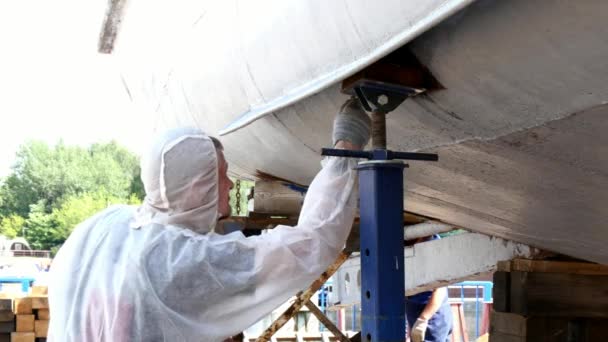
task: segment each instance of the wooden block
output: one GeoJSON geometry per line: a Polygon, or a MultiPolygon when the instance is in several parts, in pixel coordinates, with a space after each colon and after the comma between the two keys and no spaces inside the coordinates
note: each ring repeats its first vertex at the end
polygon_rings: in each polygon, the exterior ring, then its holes
{"type": "Polygon", "coordinates": [[[35,342],[35,333],[33,332],[15,332],[11,333],[11,342],[35,342]]]}
{"type": "Polygon", "coordinates": [[[48,287],[46,286],[32,286],[31,289],[30,295],[33,296],[47,296],[48,294],[48,287]]]}
{"type": "Polygon", "coordinates": [[[50,320],[50,314],[49,309],[38,309],[37,312],[37,319],[40,320],[50,320]]]}
{"type": "Polygon", "coordinates": [[[0,311],[12,311],[13,309],[13,299],[9,298],[2,298],[4,299],[0,299],[0,311]]]}
{"type": "Polygon", "coordinates": [[[0,333],[7,333],[14,332],[15,330],[15,322],[13,321],[9,322],[0,322],[0,333]]]}
{"type": "Polygon", "coordinates": [[[510,291],[508,296],[509,298],[509,312],[511,312],[525,315],[528,314],[528,307],[527,309],[528,301],[527,291],[528,289],[528,277],[529,273],[525,272],[515,271],[509,272],[510,284],[509,289],[510,291]]]}
{"type": "Polygon", "coordinates": [[[498,333],[495,333],[494,332],[490,334],[489,342],[527,342],[525,337],[518,336],[501,333],[497,332],[498,333]]]}
{"type": "Polygon", "coordinates": [[[517,314],[493,312],[491,316],[490,337],[497,333],[510,336],[525,337],[524,341],[536,342],[537,341],[545,341],[544,336],[550,336],[554,337],[549,341],[560,341],[567,338],[568,334],[570,318],[554,317],[529,317],[517,314]]]}
{"type": "Polygon", "coordinates": [[[606,336],[608,336],[608,319],[577,318],[555,317],[537,317],[533,316],[529,317],[517,314],[507,313],[493,312],[491,316],[490,337],[490,342],[537,342],[541,341],[554,342],[568,342],[572,341],[583,342],[589,342],[604,341],[606,336]]]}
{"type": "Polygon", "coordinates": [[[32,308],[35,309],[48,309],[49,307],[48,301],[48,297],[30,297],[32,301],[32,308]]]}
{"type": "Polygon", "coordinates": [[[605,340],[608,335],[608,319],[587,319],[588,325],[586,333],[586,337],[587,337],[589,341],[600,341],[605,340]]]}
{"type": "Polygon", "coordinates": [[[493,307],[495,311],[502,312],[510,312],[510,272],[499,272],[495,272],[493,276],[493,307]]]}
{"type": "Polygon", "coordinates": [[[49,325],[49,321],[47,320],[36,320],[35,323],[35,336],[38,337],[42,337],[46,338],[47,336],[48,329],[49,325]]]}
{"type": "Polygon", "coordinates": [[[14,321],[15,317],[14,312],[13,314],[12,310],[3,310],[5,311],[0,311],[0,322],[10,322],[14,321]]]}
{"type": "Polygon", "coordinates": [[[511,280],[510,287],[510,312],[530,316],[568,317],[591,318],[608,318],[608,276],[600,275],[587,275],[563,273],[552,273],[511,271],[510,276],[511,280]]]}
{"type": "Polygon", "coordinates": [[[579,262],[550,261],[542,260],[514,259],[510,263],[510,271],[532,272],[553,273],[562,273],[586,275],[608,275],[608,265],[597,264],[593,263],[579,262]]]}
{"type": "Polygon", "coordinates": [[[35,317],[32,313],[31,315],[17,315],[16,318],[16,332],[34,332],[34,325],[35,317]]]}
{"type": "Polygon", "coordinates": [[[16,314],[31,314],[33,313],[32,308],[32,302],[31,298],[25,297],[27,298],[17,298],[13,300],[13,312],[16,314]]]}
{"type": "Polygon", "coordinates": [[[501,261],[497,262],[497,267],[496,271],[499,272],[510,272],[511,270],[511,261],[501,261]]]}
{"type": "Polygon", "coordinates": [[[510,313],[492,312],[491,316],[490,333],[492,336],[496,333],[502,333],[510,335],[519,336],[526,336],[527,332],[527,318],[523,316],[515,314],[510,313]]]}

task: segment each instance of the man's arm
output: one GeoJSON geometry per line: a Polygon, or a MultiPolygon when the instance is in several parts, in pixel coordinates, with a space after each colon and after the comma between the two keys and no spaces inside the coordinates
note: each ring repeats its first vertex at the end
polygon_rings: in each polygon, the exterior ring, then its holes
{"type": "Polygon", "coordinates": [[[434,290],[429,301],[421,313],[416,321],[413,325],[411,332],[411,338],[412,342],[420,342],[424,341],[427,328],[428,328],[428,322],[439,309],[447,296],[447,288],[444,287],[434,290]]]}
{"type": "MultiPolygon", "coordinates": [[[[343,248],[353,223],[357,207],[356,186],[357,182],[356,159],[331,157],[324,160],[324,165],[309,187],[296,227],[279,226],[262,235],[245,238],[242,234],[171,237],[168,243],[160,245],[165,251],[156,250],[150,251],[157,255],[166,253],[166,257],[158,257],[164,270],[159,272],[158,265],[149,274],[162,274],[162,279],[152,282],[160,285],[156,295],[167,293],[160,299],[170,321],[183,323],[181,329],[189,328],[200,331],[205,331],[208,336],[223,339],[245,329],[282,304],[293,295],[309,286],[335,259],[343,248]]],[[[349,101],[335,120],[333,141],[336,148],[351,149],[361,149],[369,140],[369,117],[355,102],[349,101]]]]}
{"type": "Polygon", "coordinates": [[[249,326],[280,305],[299,291],[308,287],[335,259],[343,247],[354,220],[356,209],[356,181],[355,160],[340,158],[330,158],[323,169],[316,177],[307,193],[297,227],[279,226],[262,235],[230,240],[231,234],[219,239],[226,239],[224,243],[213,243],[213,249],[220,249],[233,252],[227,253],[215,263],[211,263],[212,273],[216,275],[222,288],[213,295],[221,298],[218,302],[205,305],[205,317],[209,323],[213,322],[214,327],[231,333],[230,328],[244,329],[249,326]],[[246,253],[254,258],[248,267],[243,267],[244,262],[239,260],[246,253]],[[235,283],[243,285],[240,289],[235,283]]]}
{"type": "Polygon", "coordinates": [[[179,331],[187,337],[203,330],[210,340],[222,340],[245,329],[282,304],[297,292],[306,288],[332,263],[343,248],[353,223],[356,210],[356,159],[330,157],[312,183],[307,193],[297,227],[279,226],[261,235],[245,238],[241,233],[197,235],[186,230],[165,228],[155,245],[144,258],[143,279],[151,285],[154,295],[149,298],[158,298],[160,307],[171,322],[176,322],[179,331]]]}
{"type": "Polygon", "coordinates": [[[447,288],[443,287],[444,288],[439,288],[434,290],[432,295],[429,301],[424,309],[420,315],[419,318],[426,320],[430,320],[434,314],[438,311],[447,296],[447,288]]]}

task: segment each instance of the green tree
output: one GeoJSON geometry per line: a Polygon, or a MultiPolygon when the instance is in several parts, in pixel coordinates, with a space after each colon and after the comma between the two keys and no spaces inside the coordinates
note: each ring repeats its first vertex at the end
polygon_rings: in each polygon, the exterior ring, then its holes
{"type": "Polygon", "coordinates": [[[60,241],[65,240],[76,226],[88,218],[112,205],[116,204],[125,203],[125,199],[120,198],[109,194],[104,191],[100,191],[93,193],[85,193],[68,197],[61,205],[60,207],[53,210],[52,217],[54,221],[57,240],[60,241]]]}
{"type": "Polygon", "coordinates": [[[35,250],[45,250],[55,245],[62,243],[64,241],[58,241],[52,215],[45,212],[46,204],[44,200],[40,200],[38,203],[31,205],[31,209],[25,224],[26,231],[24,236],[29,243],[31,248],[35,250]]]}
{"type": "Polygon", "coordinates": [[[10,215],[5,217],[0,217],[0,234],[4,235],[10,239],[12,239],[19,235],[22,235],[22,230],[24,226],[25,222],[24,218],[20,216],[15,214],[10,215]]]}
{"type": "Polygon", "coordinates": [[[140,200],[134,195],[127,199],[120,198],[109,194],[104,191],[99,191],[94,193],[83,193],[70,196],[64,199],[59,208],[54,208],[50,214],[43,211],[45,206],[42,202],[32,206],[29,217],[25,222],[26,234],[26,238],[30,244],[34,249],[48,250],[55,250],[66,240],[77,225],[90,217],[112,205],[117,204],[139,204],[140,200]]]}
{"type": "Polygon", "coordinates": [[[106,172],[97,168],[92,172],[96,175],[95,184],[108,184],[107,190],[111,195],[126,198],[133,194],[142,200],[145,195],[143,185],[140,178],[140,166],[138,158],[126,149],[114,142],[107,144],[95,144],[91,146],[90,151],[93,160],[91,166],[105,165],[117,168],[111,173],[106,172]],[[118,174],[120,177],[111,178],[118,174]]]}
{"type": "Polygon", "coordinates": [[[131,153],[114,142],[106,144],[94,144],[89,149],[76,146],[68,146],[61,142],[52,148],[40,141],[31,141],[21,146],[17,153],[17,158],[11,174],[5,179],[0,189],[1,204],[0,215],[6,216],[13,213],[26,218],[30,211],[30,205],[37,204],[40,199],[45,199],[45,212],[49,213],[61,204],[63,198],[82,193],[92,193],[102,189],[111,195],[121,198],[127,198],[135,191],[136,197],[143,198],[143,187],[139,178],[139,167],[138,159],[131,153]]]}
{"type": "Polygon", "coordinates": [[[33,249],[56,250],[63,243],[77,224],[112,204],[119,203],[139,204],[144,196],[143,186],[140,179],[140,170],[138,158],[127,150],[116,143],[95,144],[87,148],[66,145],[61,141],[53,147],[38,141],[31,141],[20,146],[15,163],[10,174],[0,182],[0,233],[9,237],[21,235],[24,230],[26,238],[33,249]]]}

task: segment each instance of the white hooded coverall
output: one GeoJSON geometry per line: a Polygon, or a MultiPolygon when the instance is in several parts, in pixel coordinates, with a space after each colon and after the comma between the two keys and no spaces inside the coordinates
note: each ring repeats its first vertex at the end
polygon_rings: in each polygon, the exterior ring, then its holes
{"type": "Polygon", "coordinates": [[[51,267],[49,293],[51,316],[49,341],[172,341],[221,341],[246,329],[299,291],[310,285],[333,261],[343,247],[354,218],[356,207],[356,160],[329,158],[310,186],[296,227],[278,226],[267,234],[246,238],[240,231],[221,236],[213,232],[218,216],[218,160],[212,140],[198,129],[179,129],[168,132],[158,140],[142,160],[142,178],[147,193],[142,207],[117,206],[111,207],[78,225],[58,253],[51,267]]]}

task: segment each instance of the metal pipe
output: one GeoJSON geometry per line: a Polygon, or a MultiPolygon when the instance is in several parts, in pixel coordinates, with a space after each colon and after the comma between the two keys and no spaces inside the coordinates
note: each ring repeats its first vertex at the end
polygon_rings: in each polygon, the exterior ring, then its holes
{"type": "Polygon", "coordinates": [[[450,231],[454,229],[454,227],[440,222],[434,221],[425,222],[405,227],[404,232],[404,240],[413,240],[418,238],[430,236],[450,231]]]}

